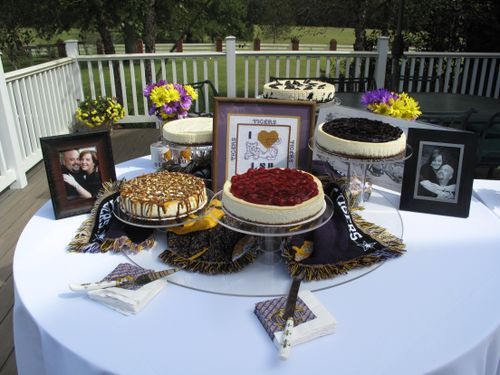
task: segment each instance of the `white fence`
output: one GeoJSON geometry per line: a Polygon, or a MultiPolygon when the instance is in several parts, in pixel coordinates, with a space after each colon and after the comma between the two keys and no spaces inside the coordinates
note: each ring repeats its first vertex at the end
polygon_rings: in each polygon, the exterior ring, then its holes
{"type": "MultiPolygon", "coordinates": [[[[216,43],[183,43],[183,52],[216,52],[216,43]]],[[[261,43],[260,45],[261,51],[288,51],[292,49],[292,43],[261,43]]],[[[300,43],[300,51],[318,51],[329,50],[330,45],[325,43],[321,44],[316,44],[300,43]]],[[[79,51],[81,55],[93,55],[97,54],[97,49],[96,45],[86,44],[79,44],[79,51]]],[[[169,53],[175,47],[175,43],[157,43],[155,46],[156,53],[169,53]]],[[[51,51],[55,51],[56,46],[51,45],[49,46],[33,46],[33,55],[36,55],[37,51],[41,51],[44,56],[49,55],[49,48],[52,47],[51,51]]],[[[244,42],[239,42],[236,46],[236,50],[246,50],[248,51],[253,49],[253,42],[246,41],[244,42]]],[[[117,54],[125,54],[125,44],[115,44],[115,50],[117,54]]],[[[337,45],[337,50],[342,51],[353,51],[353,45],[337,45]]],[[[222,47],[223,51],[226,51],[226,46],[223,42],[222,47]]]]}
{"type": "MultiPolygon", "coordinates": [[[[150,71],[154,80],[164,79],[171,82],[191,83],[207,80],[212,81],[220,96],[258,97],[261,93],[261,87],[272,77],[335,77],[374,78],[378,87],[384,87],[391,61],[387,38],[379,38],[376,52],[342,51],[250,51],[239,48],[234,37],[227,37],[225,41],[225,52],[199,52],[139,54],[93,55],[78,55],[78,41],[66,41],[67,58],[4,74],[0,59],[0,191],[9,186],[16,188],[26,186],[26,172],[42,158],[39,138],[67,133],[72,122],[78,99],[85,97],[116,96],[120,90],[127,116],[120,123],[154,122],[155,118],[148,115],[147,102],[141,93],[146,85],[146,71],[150,71]]],[[[500,89],[500,53],[443,53],[407,52],[403,58],[400,71],[399,90],[411,92],[445,92],[493,97],[498,98],[500,89]]],[[[208,112],[211,104],[205,92],[205,107],[201,110],[208,112]]]]}

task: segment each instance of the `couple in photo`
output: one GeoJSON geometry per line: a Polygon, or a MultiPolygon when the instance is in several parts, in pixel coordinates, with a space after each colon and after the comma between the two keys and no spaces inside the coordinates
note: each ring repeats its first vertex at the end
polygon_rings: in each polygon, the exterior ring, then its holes
{"type": "Polygon", "coordinates": [[[100,190],[101,185],[98,167],[99,164],[96,151],[88,149],[80,151],[76,149],[72,149],[62,152],[62,157],[61,164],[63,177],[66,193],[68,199],[85,198],[95,198],[100,190]]]}
{"type": "Polygon", "coordinates": [[[418,193],[419,196],[425,196],[451,200],[455,198],[456,188],[456,174],[453,162],[447,158],[440,148],[434,148],[430,155],[429,161],[422,166],[420,170],[418,193]]]}

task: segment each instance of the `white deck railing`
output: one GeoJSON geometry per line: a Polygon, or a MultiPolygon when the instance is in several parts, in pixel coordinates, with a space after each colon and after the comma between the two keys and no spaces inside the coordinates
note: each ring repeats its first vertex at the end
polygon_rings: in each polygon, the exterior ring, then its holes
{"type": "MultiPolygon", "coordinates": [[[[376,52],[342,51],[249,51],[238,48],[235,37],[227,37],[225,41],[225,52],[204,52],[98,55],[78,55],[78,41],[66,41],[67,58],[4,74],[0,59],[0,191],[9,186],[17,188],[27,185],[25,172],[42,158],[39,137],[66,134],[73,122],[73,114],[77,105],[77,99],[100,96],[114,96],[121,90],[126,116],[120,123],[154,122],[155,118],[148,115],[147,102],[141,93],[146,85],[147,66],[155,80],[164,79],[171,82],[191,83],[206,80],[212,81],[220,96],[258,97],[261,93],[261,87],[272,77],[373,77],[379,87],[384,87],[391,58],[387,38],[379,38],[376,52]]],[[[446,53],[406,52],[402,63],[398,90],[413,92],[445,92],[494,97],[498,99],[500,88],[500,53],[446,53]]],[[[209,112],[211,98],[205,93],[205,107],[201,111],[209,112]]]]}
{"type": "Polygon", "coordinates": [[[238,96],[249,97],[258,97],[264,84],[269,81],[271,76],[276,77],[333,77],[338,78],[341,74],[347,77],[373,77],[378,56],[378,52],[354,52],[332,51],[286,51],[280,52],[258,51],[243,51],[236,54],[243,59],[243,64],[237,65],[236,76],[243,81],[243,92],[238,96]]]}
{"type": "Polygon", "coordinates": [[[154,81],[162,79],[170,82],[189,83],[210,80],[214,83],[216,90],[220,90],[219,67],[226,54],[219,52],[209,52],[197,53],[192,52],[188,53],[125,54],[109,55],[93,55],[77,56],[81,71],[85,97],[108,96],[116,96],[119,86],[126,114],[126,118],[119,122],[123,123],[146,122],[154,122],[155,118],[148,115],[147,101],[142,93],[147,84],[146,79],[146,67],[149,66],[154,81]],[[118,75],[120,84],[118,86],[114,74],[118,75]]]}
{"type": "Polygon", "coordinates": [[[0,191],[14,183],[14,187],[22,187],[26,185],[25,173],[43,158],[40,145],[40,137],[50,136],[68,133],[77,104],[79,82],[75,81],[73,70],[75,62],[74,58],[65,58],[24,69],[18,70],[4,74],[0,66],[0,191]]]}
{"type": "Polygon", "coordinates": [[[500,88],[500,53],[465,53],[433,52],[407,52],[402,62],[400,72],[399,91],[418,92],[439,92],[481,96],[499,98],[500,88]]]}

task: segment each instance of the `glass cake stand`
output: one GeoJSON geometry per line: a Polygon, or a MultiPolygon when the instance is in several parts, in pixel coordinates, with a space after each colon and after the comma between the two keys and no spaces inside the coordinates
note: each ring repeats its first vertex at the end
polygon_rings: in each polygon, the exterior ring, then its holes
{"type": "MultiPolygon", "coordinates": [[[[235,296],[269,297],[287,294],[290,287],[290,278],[285,261],[269,263],[257,260],[235,273],[212,275],[180,270],[167,278],[170,283],[201,292],[235,296]]],[[[396,207],[397,203],[392,195],[375,190],[362,211],[358,212],[364,219],[382,226],[399,238],[403,238],[403,223],[396,207]]],[[[144,268],[158,270],[169,268],[158,256],[167,249],[167,236],[158,236],[157,242],[151,250],[144,250],[137,253],[122,253],[129,261],[144,268]]],[[[339,275],[332,279],[313,281],[302,281],[302,288],[313,291],[317,291],[337,286],[354,281],[380,268],[385,263],[381,262],[370,266],[352,269],[346,274],[339,275]]],[[[263,238],[282,238],[279,234],[277,237],[260,237],[263,238]]]]}
{"type": "Polygon", "coordinates": [[[181,144],[168,141],[163,138],[161,140],[151,145],[151,153],[154,164],[157,169],[161,168],[163,162],[171,161],[181,166],[185,166],[194,158],[211,158],[212,147],[212,143],[200,144],[181,144]]]}
{"type": "MultiPolygon", "coordinates": [[[[247,235],[256,236],[257,240],[257,250],[259,253],[258,261],[268,264],[272,264],[280,261],[283,248],[284,240],[288,237],[305,233],[315,230],[328,222],[333,214],[333,203],[329,197],[325,195],[325,202],[322,210],[314,216],[305,220],[291,224],[279,224],[275,225],[269,224],[260,224],[244,220],[233,215],[222,207],[225,215],[221,219],[215,218],[217,222],[227,228],[247,235]]],[[[221,200],[222,196],[222,191],[220,191],[213,196],[213,200],[221,200]]]]}
{"type": "Polygon", "coordinates": [[[180,226],[194,222],[205,216],[209,207],[209,203],[215,194],[210,189],[206,189],[207,202],[203,207],[188,215],[182,216],[175,219],[167,220],[157,220],[153,219],[149,220],[137,218],[121,210],[119,206],[119,196],[115,201],[113,207],[113,213],[116,218],[126,224],[138,227],[149,228],[164,230],[171,228],[180,226]],[[196,217],[192,217],[191,214],[197,214],[196,217]]]}
{"type": "Polygon", "coordinates": [[[321,155],[326,156],[326,159],[332,158],[340,161],[346,164],[347,166],[346,178],[348,182],[345,187],[346,190],[351,198],[356,197],[356,206],[363,207],[370,196],[372,192],[371,184],[367,182],[367,170],[373,165],[388,164],[402,162],[410,158],[413,154],[413,150],[411,146],[407,144],[405,151],[395,156],[382,158],[358,158],[345,156],[326,149],[321,146],[317,143],[315,138],[309,138],[309,147],[312,151],[316,151],[321,158],[321,155]]]}

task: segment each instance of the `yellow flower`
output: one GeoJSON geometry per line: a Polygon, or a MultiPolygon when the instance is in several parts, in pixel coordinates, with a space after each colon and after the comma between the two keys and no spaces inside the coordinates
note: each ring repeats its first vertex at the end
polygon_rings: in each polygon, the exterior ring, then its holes
{"type": "Polygon", "coordinates": [[[187,94],[191,96],[193,100],[197,100],[198,98],[198,94],[191,85],[185,85],[184,88],[185,89],[187,94]]]}
{"type": "Polygon", "coordinates": [[[170,84],[165,86],[158,86],[154,88],[151,92],[150,100],[158,107],[162,107],[161,106],[167,103],[178,101],[180,100],[180,95],[178,91],[170,84]]]}

